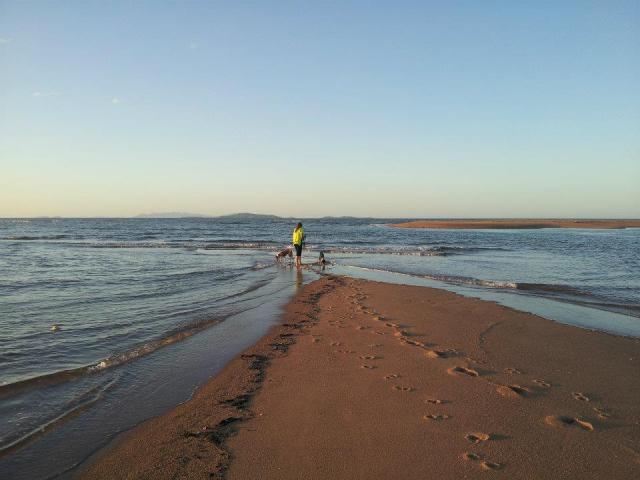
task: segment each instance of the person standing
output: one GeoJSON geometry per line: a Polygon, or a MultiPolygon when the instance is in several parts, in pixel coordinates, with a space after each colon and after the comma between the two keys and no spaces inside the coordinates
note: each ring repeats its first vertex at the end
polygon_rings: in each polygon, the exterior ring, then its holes
{"type": "Polygon", "coordinates": [[[296,267],[301,269],[301,262],[302,248],[305,237],[304,231],[302,225],[302,223],[298,223],[293,231],[292,240],[296,253],[296,267]]]}

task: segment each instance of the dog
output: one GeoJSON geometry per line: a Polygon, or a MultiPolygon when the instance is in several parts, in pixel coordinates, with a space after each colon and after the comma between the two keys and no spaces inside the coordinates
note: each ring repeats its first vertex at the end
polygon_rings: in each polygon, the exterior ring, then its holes
{"type": "Polygon", "coordinates": [[[318,264],[322,266],[324,268],[326,265],[326,260],[323,252],[321,251],[319,255],[318,264]]]}
{"type": "Polygon", "coordinates": [[[293,247],[291,246],[287,246],[289,247],[286,247],[281,251],[275,255],[276,261],[278,261],[282,260],[288,256],[289,257],[293,257],[293,247]]]}

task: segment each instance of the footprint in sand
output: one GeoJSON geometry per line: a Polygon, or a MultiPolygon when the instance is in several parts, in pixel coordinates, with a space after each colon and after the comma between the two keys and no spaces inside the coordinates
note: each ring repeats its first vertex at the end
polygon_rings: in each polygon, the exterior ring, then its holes
{"type": "Polygon", "coordinates": [[[450,368],[446,371],[450,374],[455,375],[462,375],[472,377],[478,377],[479,373],[475,370],[460,366],[456,366],[451,368],[450,368]]]}
{"type": "Polygon", "coordinates": [[[364,364],[360,366],[362,367],[360,368],[369,369],[373,369],[377,368],[377,367],[373,365],[364,364]]]}
{"type": "Polygon", "coordinates": [[[405,336],[396,334],[399,332],[395,332],[394,336],[398,337],[399,342],[405,345],[417,346],[423,348],[427,346],[426,344],[420,341],[414,340],[411,339],[405,336]]]}
{"type": "Polygon", "coordinates": [[[383,316],[379,315],[375,315],[373,320],[382,321],[380,322],[385,321],[385,318],[383,316]]]}
{"type": "Polygon", "coordinates": [[[501,385],[497,388],[497,392],[503,396],[511,398],[519,398],[526,397],[530,394],[530,390],[524,387],[517,385],[501,385]]]}
{"type": "Polygon", "coordinates": [[[504,369],[504,373],[511,374],[522,374],[523,372],[516,368],[512,367],[507,367],[509,368],[504,369]]]}
{"type": "Polygon", "coordinates": [[[440,421],[450,419],[451,417],[450,415],[446,414],[427,414],[423,416],[423,419],[428,420],[440,421]]]}
{"type": "Polygon", "coordinates": [[[560,415],[550,415],[544,418],[546,424],[555,427],[565,427],[576,426],[584,430],[589,431],[595,431],[593,424],[585,420],[575,417],[566,416],[560,415]]]}
{"type": "Polygon", "coordinates": [[[335,341],[330,343],[331,346],[341,346],[344,344],[341,342],[335,341]]]}
{"type": "Polygon", "coordinates": [[[572,392],[572,395],[575,400],[583,401],[588,402],[590,401],[589,397],[580,392],[572,392]]]}
{"type": "Polygon", "coordinates": [[[394,390],[399,391],[406,392],[410,392],[414,390],[412,387],[408,386],[406,386],[394,385],[393,388],[394,390]]]}
{"type": "Polygon", "coordinates": [[[428,398],[430,399],[425,399],[425,403],[434,404],[438,405],[448,403],[448,401],[439,399],[428,398]]]}
{"type": "Polygon", "coordinates": [[[472,452],[464,452],[466,453],[462,454],[462,458],[465,460],[472,461],[478,461],[482,459],[483,457],[479,454],[472,452]]]}
{"type": "Polygon", "coordinates": [[[385,332],[377,331],[372,332],[378,335],[386,335],[386,333],[385,332]]]}
{"type": "Polygon", "coordinates": [[[340,349],[336,352],[347,354],[353,354],[357,352],[353,350],[346,350],[340,349]]]}
{"type": "Polygon", "coordinates": [[[446,358],[446,354],[442,351],[436,350],[426,350],[425,352],[425,356],[429,358],[437,359],[442,358],[446,358]]]}
{"type": "Polygon", "coordinates": [[[368,329],[371,327],[360,325],[356,327],[356,330],[363,330],[368,329]]]}
{"type": "Polygon", "coordinates": [[[550,388],[551,386],[551,384],[545,380],[537,379],[532,380],[538,385],[544,388],[550,388]]]}
{"type": "Polygon", "coordinates": [[[429,358],[439,359],[443,359],[452,357],[456,356],[457,352],[457,351],[453,349],[450,349],[446,350],[426,350],[425,352],[425,356],[429,358]]]}
{"type": "Polygon", "coordinates": [[[389,374],[383,377],[385,378],[383,379],[388,380],[400,378],[400,375],[398,374],[389,374]]]}
{"type": "Polygon", "coordinates": [[[611,417],[611,414],[605,409],[601,407],[594,407],[593,409],[601,419],[606,419],[611,417]]]}
{"type": "Polygon", "coordinates": [[[477,444],[482,442],[487,441],[490,439],[490,435],[485,433],[478,432],[476,433],[470,433],[466,435],[465,434],[465,439],[472,443],[477,444]]]}
{"type": "Polygon", "coordinates": [[[365,360],[376,360],[380,358],[374,355],[362,355],[358,358],[365,360]]]}
{"type": "Polygon", "coordinates": [[[480,365],[486,365],[488,361],[469,356],[465,358],[467,361],[480,365]]]}
{"type": "Polygon", "coordinates": [[[482,461],[480,464],[481,468],[485,470],[497,470],[503,467],[502,466],[502,465],[498,463],[487,461],[482,461]]]}
{"type": "Polygon", "coordinates": [[[386,326],[392,328],[400,328],[402,327],[398,324],[390,322],[385,323],[386,326]]]}
{"type": "Polygon", "coordinates": [[[465,460],[475,462],[480,462],[480,467],[484,470],[497,470],[501,469],[504,465],[498,463],[485,460],[483,455],[473,452],[466,452],[461,456],[465,460]]]}
{"type": "Polygon", "coordinates": [[[372,348],[382,347],[384,345],[380,344],[370,344],[369,347],[372,348]]]}
{"type": "Polygon", "coordinates": [[[405,330],[399,330],[393,333],[395,334],[392,334],[396,337],[406,337],[410,335],[410,333],[405,330]]]}

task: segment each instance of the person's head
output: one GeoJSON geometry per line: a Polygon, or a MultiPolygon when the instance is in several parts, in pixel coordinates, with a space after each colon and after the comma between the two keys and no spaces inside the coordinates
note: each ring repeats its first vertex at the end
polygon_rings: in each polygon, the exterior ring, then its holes
{"type": "Polygon", "coordinates": [[[302,223],[299,222],[299,224],[298,222],[295,228],[295,230],[297,230],[301,228],[302,228],[302,223]]]}

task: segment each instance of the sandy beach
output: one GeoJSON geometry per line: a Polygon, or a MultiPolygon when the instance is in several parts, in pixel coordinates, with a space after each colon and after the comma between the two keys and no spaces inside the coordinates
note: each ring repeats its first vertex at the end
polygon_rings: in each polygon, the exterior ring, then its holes
{"type": "Polygon", "coordinates": [[[623,220],[619,219],[483,219],[481,220],[421,220],[392,224],[391,226],[399,228],[419,228],[442,229],[526,229],[559,228],[604,229],[640,228],[640,220],[634,219],[623,220]]]}
{"type": "Polygon", "coordinates": [[[405,286],[328,276],[305,287],[286,307],[281,323],[197,391],[191,400],[121,436],[99,454],[76,476],[88,479],[209,479],[348,479],[501,478],[628,479],[640,476],[640,341],[567,326],[491,303],[432,288],[405,286]]]}

